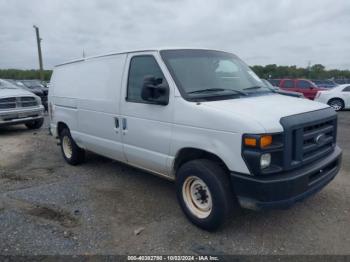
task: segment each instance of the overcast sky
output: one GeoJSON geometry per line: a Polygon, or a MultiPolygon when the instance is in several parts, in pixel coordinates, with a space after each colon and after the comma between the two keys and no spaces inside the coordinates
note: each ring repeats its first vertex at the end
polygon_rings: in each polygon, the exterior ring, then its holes
{"type": "Polygon", "coordinates": [[[40,27],[45,68],[50,69],[56,64],[82,57],[82,49],[88,56],[119,51],[162,46],[179,47],[206,47],[230,51],[238,55],[250,65],[259,64],[263,65],[268,64],[307,66],[308,62],[324,64],[328,68],[350,69],[350,0],[317,0],[313,1],[291,0],[173,0],[69,0],[0,0],[0,68],[38,68],[37,50],[33,24],[40,27]]]}

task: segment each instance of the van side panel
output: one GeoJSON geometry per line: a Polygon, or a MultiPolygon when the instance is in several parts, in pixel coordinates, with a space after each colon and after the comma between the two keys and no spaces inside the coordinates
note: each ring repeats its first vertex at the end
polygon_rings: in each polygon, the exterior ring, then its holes
{"type": "Polygon", "coordinates": [[[109,56],[89,59],[82,61],[56,67],[53,76],[51,99],[54,109],[54,117],[51,126],[56,127],[58,121],[67,124],[73,137],[77,144],[81,147],[108,157],[124,161],[124,157],[120,133],[116,126],[116,118],[118,118],[121,84],[124,68],[126,58],[126,54],[121,54],[109,56]]]}
{"type": "Polygon", "coordinates": [[[118,160],[124,160],[123,150],[121,140],[121,134],[116,128],[116,118],[118,118],[119,109],[120,91],[126,55],[118,55],[87,60],[82,66],[81,70],[83,78],[80,80],[79,87],[78,112],[78,127],[77,139],[88,149],[92,151],[118,160]]]}

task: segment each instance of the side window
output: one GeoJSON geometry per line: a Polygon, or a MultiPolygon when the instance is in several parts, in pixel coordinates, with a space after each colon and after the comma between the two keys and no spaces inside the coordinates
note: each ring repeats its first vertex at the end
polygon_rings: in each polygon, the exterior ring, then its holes
{"type": "Polygon", "coordinates": [[[344,88],[343,91],[344,92],[350,92],[350,86],[348,86],[344,88]]]}
{"type": "Polygon", "coordinates": [[[297,83],[297,87],[300,88],[310,88],[311,86],[309,82],[304,80],[299,80],[297,83]]]}
{"type": "Polygon", "coordinates": [[[127,89],[127,95],[126,100],[132,102],[137,102],[148,103],[147,101],[143,100],[141,96],[141,92],[143,84],[145,77],[153,76],[157,79],[165,81],[165,78],[155,58],[151,55],[143,55],[139,56],[135,56],[130,60],[129,71],[127,89]]]}
{"type": "Polygon", "coordinates": [[[285,80],[283,84],[283,87],[286,88],[294,88],[294,81],[292,80],[285,80]]]}

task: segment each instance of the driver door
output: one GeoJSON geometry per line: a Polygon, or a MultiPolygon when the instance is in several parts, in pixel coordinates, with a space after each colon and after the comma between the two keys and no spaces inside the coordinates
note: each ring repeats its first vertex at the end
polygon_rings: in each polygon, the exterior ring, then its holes
{"type": "Polygon", "coordinates": [[[125,73],[123,80],[123,85],[121,97],[120,109],[122,121],[122,133],[123,149],[126,159],[129,164],[161,174],[168,174],[167,164],[169,159],[170,144],[173,114],[173,97],[174,91],[169,85],[169,103],[165,105],[154,104],[144,100],[141,96],[141,91],[145,77],[153,76],[167,82],[165,74],[163,73],[166,69],[157,53],[148,52],[128,54],[125,73]]]}

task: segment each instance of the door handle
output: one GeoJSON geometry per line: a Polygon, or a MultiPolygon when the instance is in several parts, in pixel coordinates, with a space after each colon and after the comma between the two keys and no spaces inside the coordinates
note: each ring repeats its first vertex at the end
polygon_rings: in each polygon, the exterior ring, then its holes
{"type": "Polygon", "coordinates": [[[115,117],[114,121],[115,119],[115,128],[118,128],[119,130],[119,118],[115,117]]]}
{"type": "Polygon", "coordinates": [[[124,118],[122,120],[122,129],[125,131],[127,128],[127,120],[128,119],[124,118]]]}
{"type": "Polygon", "coordinates": [[[120,126],[119,122],[119,118],[115,117],[114,119],[114,123],[115,127],[114,125],[114,131],[117,133],[119,133],[120,126]]]}

